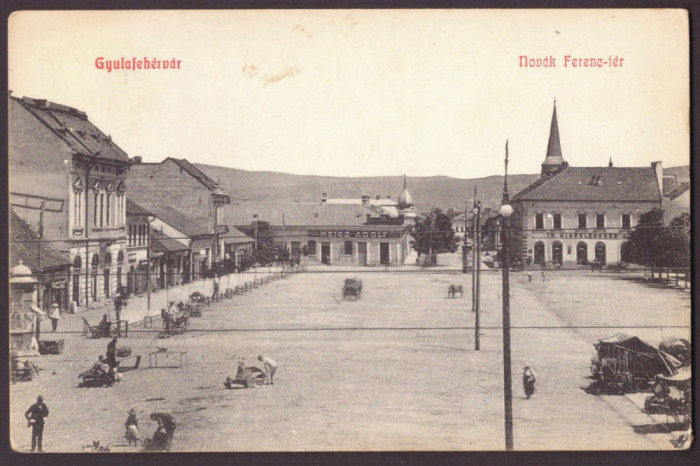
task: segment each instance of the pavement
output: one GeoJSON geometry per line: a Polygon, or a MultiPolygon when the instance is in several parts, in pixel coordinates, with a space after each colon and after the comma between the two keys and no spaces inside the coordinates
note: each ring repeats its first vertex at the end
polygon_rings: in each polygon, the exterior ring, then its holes
{"type": "MultiPolygon", "coordinates": [[[[123,441],[123,425],[128,409],[136,409],[142,439],[156,430],[147,415],[154,411],[170,411],[178,424],[172,447],[177,451],[502,450],[504,445],[501,285],[500,274],[486,273],[482,275],[480,350],[474,351],[474,322],[469,291],[471,276],[454,271],[446,273],[401,273],[378,271],[351,271],[364,281],[360,300],[342,300],[343,271],[314,272],[295,274],[204,309],[202,318],[192,318],[187,333],[159,340],[159,329],[139,329],[120,341],[144,357],[141,368],[124,374],[124,380],[110,388],[77,388],[77,375],[103,353],[107,339],[89,339],[78,333],[65,333],[65,353],[33,358],[42,370],[34,381],[10,386],[10,438],[13,448],[27,452],[31,438],[22,414],[40,393],[51,410],[43,437],[46,451],[79,451],[95,439],[117,451],[140,451],[123,441]],[[235,372],[236,363],[241,356],[252,366],[261,352],[279,363],[275,384],[255,389],[224,389],[223,381],[235,372]],[[148,357],[157,346],[168,347],[168,354],[187,353],[187,363],[170,369],[150,367],[148,357]],[[447,298],[448,285],[464,285],[464,298],[447,298]]],[[[679,290],[649,286],[626,277],[601,274],[551,273],[545,281],[528,282],[526,274],[511,274],[512,376],[515,449],[520,450],[674,450],[671,442],[682,433],[668,429],[664,419],[646,416],[634,396],[594,396],[586,393],[593,342],[620,332],[633,333],[653,344],[670,334],[690,339],[690,294],[679,290]],[[536,395],[526,401],[519,378],[526,363],[537,371],[536,395]]]]}

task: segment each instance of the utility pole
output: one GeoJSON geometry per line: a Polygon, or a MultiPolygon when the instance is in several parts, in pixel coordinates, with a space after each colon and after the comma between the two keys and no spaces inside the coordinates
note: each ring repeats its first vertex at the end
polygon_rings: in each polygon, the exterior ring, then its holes
{"type": "Polygon", "coordinates": [[[40,308],[43,308],[42,301],[43,296],[43,292],[42,288],[44,285],[44,279],[43,274],[41,274],[42,262],[42,250],[44,234],[44,220],[45,204],[45,200],[42,200],[40,204],[39,227],[38,235],[37,262],[37,270],[41,275],[39,285],[37,288],[37,300],[40,308]]]}
{"type": "Polygon", "coordinates": [[[259,254],[258,251],[258,240],[257,235],[258,225],[257,214],[253,215],[254,219],[254,242],[255,240],[254,247],[254,280],[258,279],[257,278],[257,263],[259,254]]]}
{"type": "Polygon", "coordinates": [[[510,310],[509,271],[510,223],[509,218],[512,214],[513,210],[509,203],[509,197],[507,183],[508,147],[508,141],[506,141],[505,173],[502,203],[500,211],[503,219],[502,238],[502,288],[503,338],[504,383],[505,446],[507,451],[513,450],[513,425],[512,402],[511,357],[510,334],[510,310]]]}
{"type": "Polygon", "coordinates": [[[480,244],[481,240],[480,223],[480,216],[481,206],[480,201],[477,200],[475,212],[475,226],[474,245],[475,257],[474,264],[475,286],[475,294],[474,299],[475,303],[475,349],[477,352],[480,348],[480,244]]]}
{"type": "Polygon", "coordinates": [[[433,210],[431,207],[429,222],[430,220],[429,227],[429,265],[432,266],[433,264],[432,241],[433,219],[433,210]]]}
{"type": "Polygon", "coordinates": [[[462,267],[462,273],[465,274],[468,272],[468,263],[467,242],[467,238],[468,224],[467,220],[468,212],[468,201],[469,200],[465,201],[464,220],[464,230],[463,239],[462,258],[463,262],[462,267]]]}

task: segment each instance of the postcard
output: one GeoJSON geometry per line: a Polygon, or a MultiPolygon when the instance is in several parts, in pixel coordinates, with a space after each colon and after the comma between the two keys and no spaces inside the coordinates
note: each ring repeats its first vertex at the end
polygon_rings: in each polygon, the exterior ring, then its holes
{"type": "Polygon", "coordinates": [[[541,10],[427,10],[17,11],[9,17],[9,257],[11,377],[9,441],[15,452],[130,452],[680,450],[691,446],[690,95],[688,11],[675,9],[541,10]]]}

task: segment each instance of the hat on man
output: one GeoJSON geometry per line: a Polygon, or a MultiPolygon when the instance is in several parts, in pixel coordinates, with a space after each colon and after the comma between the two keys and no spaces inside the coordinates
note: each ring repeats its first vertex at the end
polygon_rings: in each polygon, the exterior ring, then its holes
{"type": "Polygon", "coordinates": [[[43,401],[43,395],[42,397],[41,395],[37,397],[37,401],[39,402],[43,401]]]}
{"type": "Polygon", "coordinates": [[[58,303],[54,303],[53,302],[52,307],[57,308],[59,307],[58,303]]]}
{"type": "Polygon", "coordinates": [[[133,408],[131,408],[128,412],[129,415],[136,415],[136,410],[133,408]]]}

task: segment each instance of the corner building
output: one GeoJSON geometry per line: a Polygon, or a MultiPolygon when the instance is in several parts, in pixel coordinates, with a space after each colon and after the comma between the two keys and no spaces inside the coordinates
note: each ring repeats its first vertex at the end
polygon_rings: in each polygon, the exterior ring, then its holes
{"type": "Polygon", "coordinates": [[[614,167],[611,159],[607,167],[570,167],[563,157],[560,143],[555,103],[552,119],[546,157],[542,165],[541,178],[512,197],[514,236],[517,252],[524,264],[531,263],[543,266],[586,265],[595,261],[602,264],[617,263],[626,259],[626,243],[629,232],[637,225],[642,214],[655,208],[661,208],[662,196],[663,171],[661,162],[653,162],[650,167],[614,167]]]}

